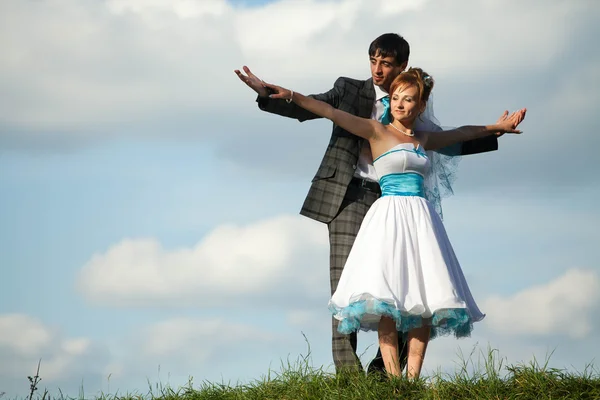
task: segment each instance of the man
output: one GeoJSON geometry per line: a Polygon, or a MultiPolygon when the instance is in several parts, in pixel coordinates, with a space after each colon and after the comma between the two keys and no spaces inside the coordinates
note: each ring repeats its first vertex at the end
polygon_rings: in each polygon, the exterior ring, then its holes
{"type": "MultiPolygon", "coordinates": [[[[335,292],[341,273],[365,214],[381,193],[373,166],[368,142],[334,125],[330,141],[320,166],[315,176],[300,213],[305,216],[327,224],[329,232],[330,250],[330,274],[331,294],[335,292]]],[[[364,118],[370,117],[385,122],[389,116],[389,88],[394,79],[407,67],[410,50],[407,41],[397,34],[387,33],[375,39],[369,47],[369,58],[371,66],[371,78],[367,80],[358,80],[342,77],[337,79],[332,89],[325,93],[310,96],[342,110],[364,118]]],[[[289,102],[268,97],[269,93],[260,79],[244,66],[245,75],[236,69],[237,76],[258,94],[257,102],[261,110],[287,117],[297,119],[301,122],[319,117],[289,102]]],[[[363,369],[356,354],[357,334],[345,335],[337,331],[338,321],[332,317],[332,353],[337,372],[344,368],[363,369]]],[[[453,154],[464,155],[496,150],[498,146],[496,135],[463,143],[460,149],[452,149],[453,154]]],[[[369,372],[385,371],[379,350],[376,358],[370,363],[369,372]]],[[[403,349],[399,358],[403,369],[406,358],[406,348],[403,339],[399,334],[399,348],[403,349]]],[[[417,125],[415,130],[425,130],[423,126],[417,125]]],[[[426,130],[433,130],[430,125],[426,130]]]]}

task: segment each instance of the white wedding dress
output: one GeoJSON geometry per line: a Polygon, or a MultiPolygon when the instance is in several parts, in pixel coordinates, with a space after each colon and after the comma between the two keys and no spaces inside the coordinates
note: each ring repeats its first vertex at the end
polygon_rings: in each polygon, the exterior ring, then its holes
{"type": "Polygon", "coordinates": [[[340,320],[338,330],[344,334],[359,330],[377,330],[381,315],[392,317],[396,321],[397,330],[405,333],[414,328],[430,324],[432,338],[439,335],[453,334],[458,337],[469,336],[473,328],[473,323],[484,318],[473,298],[447,235],[441,219],[431,203],[424,196],[423,181],[430,168],[429,158],[422,148],[402,142],[376,159],[373,162],[383,194],[370,208],[363,221],[342,273],[338,286],[329,303],[329,307],[335,318],[340,320]]]}

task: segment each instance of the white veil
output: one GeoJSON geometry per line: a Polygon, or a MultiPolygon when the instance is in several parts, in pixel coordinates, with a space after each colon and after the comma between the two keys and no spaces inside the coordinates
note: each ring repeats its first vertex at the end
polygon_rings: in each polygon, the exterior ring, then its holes
{"type": "MultiPolygon", "coordinates": [[[[448,197],[454,194],[452,186],[455,181],[459,162],[461,161],[460,152],[461,146],[459,144],[451,147],[433,151],[427,151],[431,166],[424,180],[424,195],[432,205],[443,220],[443,214],[441,202],[442,198],[448,197]]],[[[418,117],[420,130],[437,131],[443,130],[435,116],[433,110],[433,96],[431,95],[427,103],[425,111],[418,117]]]]}

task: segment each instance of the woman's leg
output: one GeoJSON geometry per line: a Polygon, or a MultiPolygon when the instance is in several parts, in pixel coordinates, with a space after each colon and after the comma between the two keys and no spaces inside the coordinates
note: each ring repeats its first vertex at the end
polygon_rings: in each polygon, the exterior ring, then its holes
{"type": "Polygon", "coordinates": [[[412,379],[417,379],[419,378],[430,335],[430,326],[423,326],[409,331],[408,336],[408,353],[407,374],[407,378],[412,379]]]}
{"type": "Polygon", "coordinates": [[[378,329],[379,343],[380,348],[385,368],[388,374],[399,376],[401,375],[398,354],[398,335],[395,322],[392,318],[388,317],[382,316],[380,320],[378,329]]]}

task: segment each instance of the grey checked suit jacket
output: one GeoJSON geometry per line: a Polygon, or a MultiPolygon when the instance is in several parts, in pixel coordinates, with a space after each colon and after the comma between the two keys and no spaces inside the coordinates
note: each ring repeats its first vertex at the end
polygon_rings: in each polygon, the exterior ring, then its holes
{"type": "MultiPolygon", "coordinates": [[[[338,213],[351,180],[354,175],[363,139],[350,133],[334,124],[331,137],[322,161],[314,177],[310,188],[301,210],[300,214],[324,223],[329,223],[338,213]]],[[[336,80],[333,88],[327,92],[310,96],[316,99],[326,102],[336,108],[364,118],[370,118],[375,100],[375,92],[372,79],[362,80],[341,77],[336,80]]],[[[288,103],[284,100],[259,97],[257,101],[261,110],[287,117],[297,119],[301,122],[321,117],[307,111],[293,103],[288,103]]],[[[463,143],[461,148],[456,151],[457,154],[464,155],[496,150],[498,146],[496,135],[463,143]]]]}

